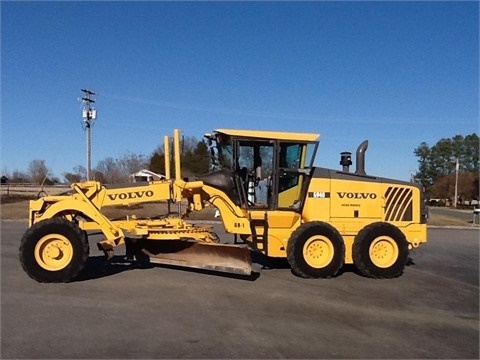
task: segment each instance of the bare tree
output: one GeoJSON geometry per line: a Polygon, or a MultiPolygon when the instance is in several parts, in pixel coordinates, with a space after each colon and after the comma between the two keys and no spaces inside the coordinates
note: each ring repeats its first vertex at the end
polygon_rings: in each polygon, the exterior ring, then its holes
{"type": "Polygon", "coordinates": [[[25,172],[18,170],[14,170],[12,173],[10,178],[9,179],[10,183],[26,183],[31,182],[31,180],[29,176],[25,172]]]}
{"type": "Polygon", "coordinates": [[[98,162],[97,166],[94,170],[94,178],[106,183],[116,183],[128,181],[130,175],[147,167],[149,159],[146,156],[133,153],[127,153],[117,159],[108,157],[98,162]]]}
{"type": "Polygon", "coordinates": [[[181,141],[181,151],[182,155],[189,152],[194,152],[197,147],[198,143],[199,142],[197,138],[193,136],[182,136],[181,141]]]}
{"type": "Polygon", "coordinates": [[[80,176],[81,181],[86,181],[87,175],[87,171],[85,167],[81,165],[78,165],[73,168],[73,172],[79,176],[80,176]]]}
{"type": "Polygon", "coordinates": [[[3,176],[5,176],[10,179],[11,177],[10,173],[7,168],[8,167],[3,167],[1,174],[3,176]]]}
{"type": "Polygon", "coordinates": [[[29,165],[28,172],[29,175],[33,183],[41,184],[45,181],[48,176],[49,171],[45,163],[45,160],[41,160],[35,159],[37,160],[32,160],[29,165]]]}
{"type": "Polygon", "coordinates": [[[64,172],[63,175],[65,179],[68,183],[77,183],[81,181],[81,179],[78,175],[78,174],[73,173],[69,172],[64,172]]]}
{"type": "Polygon", "coordinates": [[[85,167],[84,167],[80,165],[74,167],[72,172],[67,172],[63,173],[63,175],[66,181],[70,183],[75,183],[83,181],[87,180],[86,179],[86,171],[85,167]]]}
{"type": "Polygon", "coordinates": [[[98,162],[94,172],[102,173],[102,177],[105,183],[109,183],[110,184],[119,182],[123,180],[122,175],[118,167],[117,161],[113,157],[108,157],[98,162]]]}
{"type": "Polygon", "coordinates": [[[130,175],[143,169],[148,167],[148,158],[143,155],[132,153],[127,153],[117,160],[118,167],[121,173],[126,181],[130,175]]]}
{"type": "Polygon", "coordinates": [[[105,177],[104,177],[103,173],[95,169],[93,172],[93,176],[92,179],[101,183],[104,184],[106,183],[105,177]]]}

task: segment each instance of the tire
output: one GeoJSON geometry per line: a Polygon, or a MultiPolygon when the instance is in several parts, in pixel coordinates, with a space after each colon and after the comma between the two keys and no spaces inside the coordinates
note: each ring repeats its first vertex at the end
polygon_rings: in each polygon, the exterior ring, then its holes
{"type": "Polygon", "coordinates": [[[330,278],[335,276],[342,267],[344,263],[345,253],[345,245],[343,239],[337,230],[332,226],[326,223],[317,221],[304,224],[297,228],[292,234],[288,242],[287,249],[287,259],[294,274],[303,278],[330,278]]]}
{"type": "Polygon", "coordinates": [[[368,225],[361,230],[355,238],[353,246],[353,260],[355,265],[361,274],[367,277],[380,279],[385,278],[395,278],[402,274],[408,259],[408,243],[402,231],[395,226],[388,223],[379,222],[368,225]]]}
{"type": "Polygon", "coordinates": [[[89,246],[86,232],[83,231],[74,223],[59,217],[53,218],[41,221],[35,224],[26,231],[21,240],[19,251],[19,259],[22,267],[27,274],[33,279],[39,282],[50,282],[54,283],[63,282],[68,282],[75,278],[84,267],[89,255],[89,246]]]}

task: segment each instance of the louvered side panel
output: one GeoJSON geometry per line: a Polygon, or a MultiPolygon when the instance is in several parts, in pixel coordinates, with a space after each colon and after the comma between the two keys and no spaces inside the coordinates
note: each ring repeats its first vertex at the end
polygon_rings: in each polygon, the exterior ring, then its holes
{"type": "Polygon", "coordinates": [[[408,188],[398,187],[388,187],[386,191],[384,196],[386,200],[385,213],[385,221],[412,221],[413,215],[412,211],[413,211],[412,203],[413,201],[413,193],[412,189],[408,188]]]}

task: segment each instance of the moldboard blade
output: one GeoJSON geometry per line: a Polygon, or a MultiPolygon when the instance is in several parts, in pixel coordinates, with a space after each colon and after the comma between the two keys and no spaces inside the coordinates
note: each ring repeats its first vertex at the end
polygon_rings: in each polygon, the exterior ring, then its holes
{"type": "Polygon", "coordinates": [[[141,251],[150,258],[150,262],[154,263],[179,266],[183,267],[203,269],[243,275],[250,275],[252,270],[250,252],[247,248],[233,245],[213,244],[204,244],[187,241],[149,241],[141,251]]]}

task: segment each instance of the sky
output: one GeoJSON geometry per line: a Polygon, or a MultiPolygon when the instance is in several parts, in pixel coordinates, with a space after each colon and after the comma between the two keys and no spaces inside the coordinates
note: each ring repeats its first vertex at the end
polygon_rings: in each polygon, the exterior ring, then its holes
{"type": "Polygon", "coordinates": [[[479,133],[479,2],[407,1],[338,2],[334,1],[230,2],[96,1],[34,2],[2,1],[1,5],[1,172],[26,171],[32,159],[44,160],[53,175],[60,179],[79,165],[86,167],[86,134],[82,126],[82,88],[95,91],[97,115],[92,128],[92,167],[107,157],[118,158],[128,153],[150,156],[177,127],[184,135],[201,140],[204,133],[222,128],[320,133],[320,144],[314,165],[340,170],[340,151],[353,152],[363,140],[370,140],[366,156],[367,174],[409,181],[412,172],[419,169],[413,150],[423,142],[433,145],[442,138],[479,133]]]}

